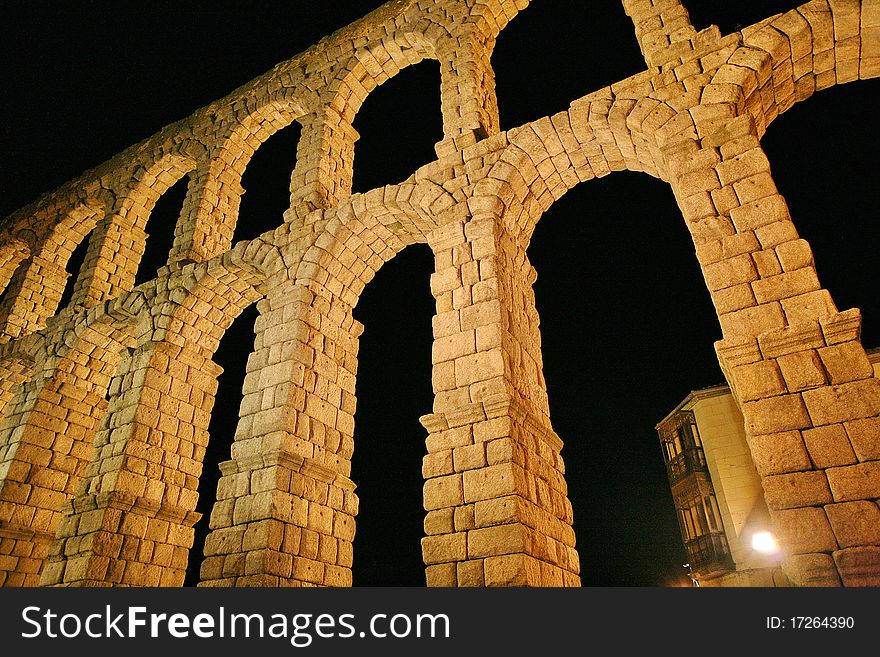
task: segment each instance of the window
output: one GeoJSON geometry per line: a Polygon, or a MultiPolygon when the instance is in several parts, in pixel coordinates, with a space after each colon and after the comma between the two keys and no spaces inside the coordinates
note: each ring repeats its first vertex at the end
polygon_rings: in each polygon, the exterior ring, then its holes
{"type": "Polygon", "coordinates": [[[673,482],[692,472],[706,471],[706,462],[695,417],[693,411],[681,411],[667,425],[660,429],[660,436],[663,446],[669,480],[673,482]]]}

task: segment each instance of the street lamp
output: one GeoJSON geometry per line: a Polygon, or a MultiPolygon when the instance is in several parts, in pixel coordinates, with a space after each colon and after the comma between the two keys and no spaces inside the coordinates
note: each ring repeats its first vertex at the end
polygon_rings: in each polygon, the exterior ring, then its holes
{"type": "Polygon", "coordinates": [[[765,531],[753,533],[752,540],[752,545],[753,549],[764,554],[771,555],[775,555],[779,553],[779,545],[775,537],[771,532],[765,531]]]}

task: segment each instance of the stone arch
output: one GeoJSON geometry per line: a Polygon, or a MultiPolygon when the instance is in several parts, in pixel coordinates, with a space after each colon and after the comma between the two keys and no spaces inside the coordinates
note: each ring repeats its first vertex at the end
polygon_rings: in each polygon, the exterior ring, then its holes
{"type": "MultiPolygon", "coordinates": [[[[197,167],[199,158],[198,149],[187,143],[172,151],[160,149],[145,163],[137,166],[121,188],[115,189],[116,199],[112,212],[107,215],[98,227],[90,244],[81,276],[74,291],[74,304],[82,304],[88,307],[132,289],[137,271],[146,243],[147,235],[144,229],[157,200],[173,185],[197,167]],[[188,154],[189,150],[195,151],[196,155],[188,154]]],[[[187,194],[188,198],[192,196],[193,183],[191,178],[187,194]]],[[[186,213],[188,203],[185,202],[182,217],[186,213]]]]}
{"type": "Polygon", "coordinates": [[[260,302],[255,351],[250,356],[242,406],[231,461],[221,466],[223,473],[212,518],[212,533],[206,538],[206,559],[202,568],[202,586],[259,585],[349,585],[357,498],[349,476],[353,449],[357,342],[363,327],[351,315],[362,289],[378,269],[408,244],[419,240],[426,227],[425,206],[438,203],[441,195],[427,186],[410,183],[354,196],[340,208],[323,213],[331,216],[311,245],[285,254],[289,269],[272,279],[266,299],[260,302]],[[266,485],[259,490],[241,491],[239,482],[257,478],[266,485]]]}
{"type": "Polygon", "coordinates": [[[436,48],[434,40],[427,34],[422,34],[417,27],[413,29],[404,29],[356,49],[324,91],[329,106],[338,113],[341,118],[350,124],[370,92],[399,73],[405,68],[418,63],[425,59],[436,59],[436,48]]]}
{"type": "Polygon", "coordinates": [[[689,126],[677,119],[679,114],[664,102],[650,98],[635,100],[617,97],[607,89],[574,101],[569,111],[540,119],[507,132],[508,144],[486,178],[478,183],[468,203],[473,213],[493,212],[502,217],[515,238],[527,240],[541,215],[557,199],[576,184],[620,170],[641,171],[660,178],[666,178],[663,151],[664,144],[687,133],[689,126]]]}
{"type": "Polygon", "coordinates": [[[359,136],[352,125],[355,115],[370,92],[408,66],[434,56],[435,46],[430,38],[413,30],[405,29],[369,43],[355,50],[347,61],[341,64],[330,82],[321,89],[319,103],[309,114],[301,119],[303,130],[297,153],[297,165],[291,181],[292,205],[285,219],[303,218],[314,210],[332,207],[340,200],[351,194],[354,153],[354,145],[359,136]]]}
{"type": "Polygon", "coordinates": [[[880,73],[880,47],[877,36],[880,31],[880,5],[875,0],[831,2],[827,0],[815,0],[743,30],[741,34],[742,44],[715,73],[707,91],[715,97],[736,105],[739,115],[747,111],[752,117],[761,136],[773,120],[796,103],[807,99],[815,92],[838,84],[877,77],[880,73]]]}
{"type": "Polygon", "coordinates": [[[579,564],[560,450],[563,444],[552,428],[541,360],[539,325],[532,286],[536,276],[524,249],[541,214],[576,183],[625,169],[666,177],[662,150],[666,142],[690,131],[687,123],[676,119],[678,113],[659,99],[637,99],[606,89],[574,102],[570,110],[509,131],[496,163],[477,185],[460,217],[429,237],[438,264],[430,286],[437,301],[433,357],[434,412],[421,419],[429,433],[424,464],[426,518],[423,551],[429,585],[460,586],[541,584],[570,585],[578,583],[579,564]],[[492,509],[504,499],[508,512],[496,516],[492,509]]]}
{"type": "Polygon", "coordinates": [[[86,586],[116,584],[178,586],[182,584],[196,520],[197,484],[208,436],[207,429],[220,369],[211,359],[223,333],[242,310],[265,295],[266,267],[271,269],[276,250],[258,240],[248,246],[244,244],[216,260],[193,266],[178,278],[165,280],[166,290],[156,292],[170,300],[141,312],[138,340],[124,354],[112,385],[108,412],[95,441],[95,455],[78,489],[74,504],[68,508],[41,581],[42,585],[86,586]],[[111,545],[81,536],[97,536],[102,530],[120,533],[120,540],[137,548],[121,553],[111,545]],[[94,531],[82,530],[86,517],[94,531]]]}
{"type": "Polygon", "coordinates": [[[9,285],[0,314],[3,318],[3,333],[9,336],[16,337],[42,328],[47,318],[56,313],[68,276],[65,266],[76,246],[92,231],[107,211],[106,205],[99,200],[79,204],[52,227],[40,243],[32,249],[31,257],[22,263],[9,285]]]}
{"type": "Polygon", "coordinates": [[[0,427],[0,462],[3,466],[0,481],[0,539],[5,554],[15,555],[15,559],[5,563],[0,575],[7,585],[35,586],[62,516],[62,507],[72,496],[92,456],[95,433],[107,407],[106,396],[110,379],[118,364],[120,352],[128,341],[132,330],[131,318],[120,319],[107,315],[101,321],[59,330],[53,342],[55,348],[44,347],[32,367],[17,374],[21,382],[14,388],[0,427]]]}
{"type": "Polygon", "coordinates": [[[198,262],[208,260],[226,251],[232,243],[242,192],[241,180],[246,168],[257,149],[276,132],[285,128],[306,114],[303,102],[291,94],[290,89],[282,89],[257,103],[244,103],[245,110],[239,112],[242,116],[231,119],[232,127],[215,137],[210,157],[193,171],[192,193],[188,194],[186,206],[176,230],[172,261],[194,260],[198,262]]]}
{"type": "Polygon", "coordinates": [[[759,140],[767,121],[745,108],[743,87],[726,82],[703,91],[722,101],[703,112],[695,128],[701,140],[685,140],[669,158],[670,181],[694,240],[701,267],[725,337],[715,344],[720,364],[744,415],[752,458],[759,472],[774,525],[788,554],[782,567],[793,583],[804,585],[862,585],[872,582],[870,574],[878,556],[871,539],[840,520],[842,510],[851,509],[859,516],[850,520],[859,524],[871,509],[860,502],[849,507],[839,505],[872,497],[869,480],[877,453],[865,448],[868,427],[876,427],[880,393],[859,338],[861,320],[858,310],[839,312],[827,290],[819,284],[809,243],[799,237],[783,197],[778,193],[759,140]],[[816,451],[819,436],[841,439],[831,460],[816,451]],[[840,477],[847,477],[866,472],[865,486],[842,489],[840,477]],[[857,462],[846,460],[857,444],[863,451],[857,462]]]}

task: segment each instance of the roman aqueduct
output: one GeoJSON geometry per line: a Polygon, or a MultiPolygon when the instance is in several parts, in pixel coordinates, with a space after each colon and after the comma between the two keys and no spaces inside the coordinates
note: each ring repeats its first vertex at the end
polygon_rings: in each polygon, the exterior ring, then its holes
{"type": "Polygon", "coordinates": [[[799,237],[758,140],[777,116],[821,89],[880,75],[880,0],[816,0],[726,36],[714,27],[696,32],[679,0],[623,0],[648,67],[643,72],[572,101],[568,110],[504,132],[500,130],[490,60],[496,36],[529,0],[395,0],[237,90],[8,216],[0,226],[2,421],[0,425],[0,583],[7,585],[182,585],[192,541],[197,492],[219,368],[211,358],[226,328],[252,303],[260,310],[231,458],[223,464],[200,577],[209,586],[350,585],[357,499],[351,479],[359,325],[351,312],[374,273],[410,243],[428,243],[435,254],[433,371],[434,409],[421,420],[428,432],[424,474],[425,537],[421,544],[429,586],[578,585],[579,568],[559,438],[551,428],[527,247],[540,215],[576,184],[623,170],[640,171],[670,183],[689,231],[724,333],[716,354],[746,418],[750,444],[777,532],[786,550],[785,573],[799,585],[879,585],[880,571],[880,388],[860,342],[860,311],[838,310],[816,276],[810,246],[799,237]],[[350,193],[356,134],[351,123],[368,93],[404,68],[426,58],[440,61],[444,139],[436,145],[437,158],[402,182],[360,194],[350,193]],[[262,141],[295,120],[302,125],[289,207],[273,232],[232,245],[244,168],[262,141]],[[168,261],[155,279],[134,287],[147,220],[159,196],[186,174],[190,182],[168,261]],[[91,233],[70,305],[59,309],[70,253],[91,233]]]}

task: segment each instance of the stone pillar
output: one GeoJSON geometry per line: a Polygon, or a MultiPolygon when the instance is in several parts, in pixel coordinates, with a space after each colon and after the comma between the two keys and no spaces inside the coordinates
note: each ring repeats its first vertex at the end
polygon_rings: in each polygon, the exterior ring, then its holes
{"type": "Polygon", "coordinates": [[[422,542],[428,586],[518,586],[579,585],[579,564],[560,450],[563,444],[551,429],[540,351],[540,339],[533,292],[534,270],[526,259],[524,247],[506,233],[499,218],[485,213],[460,224],[447,225],[431,238],[437,265],[430,284],[437,303],[434,331],[433,361],[434,413],[421,419],[429,434],[423,468],[426,536],[422,542]]]}
{"type": "Polygon", "coordinates": [[[354,485],[349,478],[353,448],[357,344],[363,327],[351,317],[351,309],[337,299],[332,302],[320,294],[293,284],[276,288],[258,307],[261,313],[257,321],[255,349],[249,358],[241,414],[230,461],[221,464],[222,476],[205,546],[206,559],[201,568],[202,586],[351,586],[352,545],[357,507],[354,485]]]}
{"type": "Polygon", "coordinates": [[[440,61],[441,81],[441,105],[444,128],[444,139],[448,140],[472,131],[479,140],[495,134],[500,130],[494,75],[490,61],[495,39],[489,35],[476,34],[476,28],[469,24],[467,33],[456,39],[451,39],[436,53],[440,61]]]}
{"type": "Polygon", "coordinates": [[[63,505],[72,496],[92,453],[92,441],[107,404],[103,396],[85,382],[77,381],[67,374],[54,374],[49,377],[39,377],[20,386],[0,427],[0,586],[34,586],[38,584],[41,570],[60,519],[63,505]]]}
{"type": "Polygon", "coordinates": [[[104,218],[95,229],[91,238],[81,272],[73,292],[72,304],[90,307],[105,300],[119,295],[132,289],[140,261],[145,249],[147,235],[143,228],[144,224],[136,225],[118,214],[113,214],[104,218]]]}
{"type": "Polygon", "coordinates": [[[697,33],[691,23],[686,9],[680,0],[623,0],[624,9],[633,21],[638,42],[643,55],[648,66],[660,66],[675,59],[690,49],[689,43],[697,33]]]}
{"type": "Polygon", "coordinates": [[[66,282],[69,275],[63,265],[56,258],[37,254],[20,266],[13,276],[3,297],[0,307],[0,336],[15,338],[34,332],[44,327],[46,319],[54,314],[63,294],[66,282]]]}
{"type": "Polygon", "coordinates": [[[333,107],[326,105],[316,112],[300,119],[303,129],[297,148],[297,163],[291,178],[291,208],[285,212],[285,222],[303,218],[313,210],[331,207],[340,199],[351,193],[353,172],[354,146],[359,136],[349,120],[333,107]]]}
{"type": "Polygon", "coordinates": [[[41,585],[84,586],[182,586],[196,519],[197,483],[208,438],[207,430],[220,368],[200,351],[166,342],[146,342],[126,355],[112,383],[109,410],[96,439],[96,452],[72,501],[67,506],[41,580],[41,585]]]}
{"type": "Polygon", "coordinates": [[[809,244],[798,236],[783,197],[777,191],[750,118],[742,117],[728,121],[723,129],[703,138],[701,144],[689,140],[668,151],[670,180],[695,243],[700,264],[722,326],[723,338],[716,346],[721,365],[744,414],[749,445],[764,487],[766,500],[785,553],[784,572],[799,585],[880,585],[880,513],[876,501],[880,494],[880,386],[860,342],[860,316],[857,310],[839,312],[818,280],[809,244]]]}
{"type": "Polygon", "coordinates": [[[175,229],[175,239],[169,258],[169,264],[184,263],[188,261],[204,262],[225,252],[231,246],[239,211],[241,197],[244,191],[240,180],[253,152],[243,142],[240,146],[243,152],[241,157],[233,159],[231,163],[224,159],[201,166],[190,173],[190,180],[180,219],[175,229]]]}

